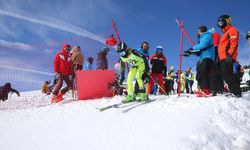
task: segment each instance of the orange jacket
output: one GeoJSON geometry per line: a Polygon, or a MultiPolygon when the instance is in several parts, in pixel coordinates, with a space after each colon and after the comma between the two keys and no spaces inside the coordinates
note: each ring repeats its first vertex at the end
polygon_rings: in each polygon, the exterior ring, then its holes
{"type": "Polygon", "coordinates": [[[238,47],[239,37],[239,33],[237,29],[231,25],[227,25],[222,31],[224,33],[221,37],[220,42],[218,48],[218,52],[220,60],[222,60],[226,59],[226,52],[231,56],[234,61],[237,61],[238,53],[238,47]]]}

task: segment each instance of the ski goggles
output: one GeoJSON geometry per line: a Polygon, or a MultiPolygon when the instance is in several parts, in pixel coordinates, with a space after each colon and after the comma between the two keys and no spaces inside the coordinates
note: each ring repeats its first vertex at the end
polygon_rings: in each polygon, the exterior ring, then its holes
{"type": "Polygon", "coordinates": [[[126,54],[126,52],[124,51],[117,53],[121,56],[125,56],[126,54]]]}
{"type": "Polygon", "coordinates": [[[163,49],[162,48],[158,48],[157,47],[156,52],[161,52],[162,54],[163,49]]]}

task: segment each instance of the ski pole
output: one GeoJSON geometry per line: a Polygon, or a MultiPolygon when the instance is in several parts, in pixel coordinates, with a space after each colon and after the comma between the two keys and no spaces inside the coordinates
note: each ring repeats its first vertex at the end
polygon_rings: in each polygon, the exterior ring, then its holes
{"type": "MultiPolygon", "coordinates": [[[[120,35],[117,28],[115,23],[113,18],[112,21],[112,26],[114,29],[118,38],[118,39],[121,44],[122,41],[120,37],[120,35]]],[[[129,73],[129,67],[127,62],[126,65],[128,71],[129,73]]]]}
{"type": "Polygon", "coordinates": [[[117,36],[120,43],[122,42],[117,28],[115,23],[113,19],[112,20],[112,27],[113,27],[115,31],[117,36]]]}
{"type": "Polygon", "coordinates": [[[168,95],[166,92],[159,84],[154,78],[150,76],[150,73],[147,73],[149,76],[154,82],[155,83],[159,86],[159,88],[163,91],[165,95],[168,95]]]}

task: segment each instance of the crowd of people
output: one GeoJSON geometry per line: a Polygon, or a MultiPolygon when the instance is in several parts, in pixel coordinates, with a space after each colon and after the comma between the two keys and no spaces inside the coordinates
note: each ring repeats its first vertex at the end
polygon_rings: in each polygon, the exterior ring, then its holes
{"type": "MultiPolygon", "coordinates": [[[[84,57],[81,51],[81,50],[80,46],[76,46],[72,48],[70,44],[65,44],[62,49],[62,51],[56,54],[54,61],[54,67],[55,77],[54,84],[51,86],[45,82],[44,87],[48,86],[47,90],[46,90],[42,92],[48,94],[52,93],[52,95],[51,102],[54,103],[59,102],[63,100],[63,95],[70,90],[74,90],[75,82],[75,76],[76,71],[81,70],[91,70],[93,69],[92,65],[94,60],[92,57],[88,57],[86,62],[84,64],[84,57]],[[66,83],[66,87],[62,88],[63,84],[64,81],[66,83]]],[[[98,54],[97,61],[97,69],[105,70],[108,69],[108,65],[107,56],[110,48],[104,47],[103,46],[98,54]]]]}
{"type": "MultiPolygon", "coordinates": [[[[242,80],[242,74],[241,67],[238,61],[238,52],[239,32],[231,23],[231,17],[228,15],[223,15],[218,18],[217,25],[221,29],[223,34],[221,35],[213,28],[209,30],[203,25],[197,29],[198,43],[184,52],[184,56],[188,57],[191,55],[195,55],[199,58],[196,69],[196,78],[198,85],[198,90],[193,92],[192,88],[194,81],[194,75],[189,67],[186,71],[186,75],[182,70],[179,69],[175,77],[173,67],[167,73],[167,63],[166,58],[162,52],[165,49],[161,46],[157,46],[155,54],[151,56],[148,55],[148,49],[149,45],[148,42],[143,42],[142,47],[138,49],[128,48],[125,42],[117,44],[117,51],[122,62],[128,63],[132,66],[128,73],[127,86],[127,94],[123,102],[128,102],[136,100],[143,101],[148,99],[148,94],[155,94],[157,90],[154,89],[159,88],[159,94],[168,94],[172,89],[175,78],[180,85],[178,90],[182,92],[186,89],[186,93],[196,93],[198,97],[208,97],[213,95],[222,94],[226,91],[230,92],[233,96],[238,97],[242,96],[240,85],[242,80]],[[133,81],[135,77],[138,85],[138,89],[133,89],[133,81]],[[143,44],[147,45],[144,48],[143,44]],[[228,87],[225,89],[225,84],[228,87]]],[[[249,40],[249,32],[245,37],[249,40]]]]}

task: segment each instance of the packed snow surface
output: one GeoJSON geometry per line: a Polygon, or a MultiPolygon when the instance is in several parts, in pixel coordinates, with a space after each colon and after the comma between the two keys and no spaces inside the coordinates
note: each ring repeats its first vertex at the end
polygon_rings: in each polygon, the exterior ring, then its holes
{"type": "Polygon", "coordinates": [[[150,99],[155,99],[157,100],[146,104],[132,103],[128,106],[120,108],[114,108],[101,112],[97,108],[120,102],[122,97],[105,98],[85,101],[72,101],[70,92],[66,97],[64,102],[50,105],[50,97],[43,95],[38,91],[22,93],[20,99],[13,94],[10,100],[4,102],[0,102],[0,150],[66,150],[70,149],[79,150],[201,150],[250,150],[250,92],[244,93],[242,98],[237,98],[221,96],[217,96],[208,98],[197,98],[194,96],[182,95],[178,98],[177,95],[165,96],[150,96],[150,99]]]}

